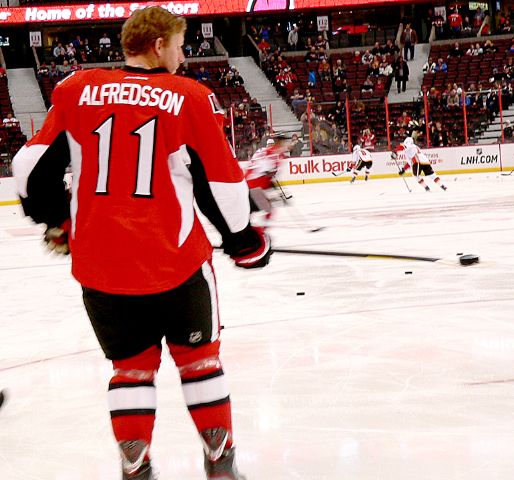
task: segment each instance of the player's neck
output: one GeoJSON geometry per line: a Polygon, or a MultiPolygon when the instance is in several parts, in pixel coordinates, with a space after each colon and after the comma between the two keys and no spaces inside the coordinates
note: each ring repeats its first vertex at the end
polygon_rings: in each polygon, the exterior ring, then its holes
{"type": "Polygon", "coordinates": [[[132,56],[127,58],[126,63],[127,66],[146,69],[153,69],[159,67],[158,63],[155,59],[150,57],[146,55],[140,55],[136,56],[132,56]]]}

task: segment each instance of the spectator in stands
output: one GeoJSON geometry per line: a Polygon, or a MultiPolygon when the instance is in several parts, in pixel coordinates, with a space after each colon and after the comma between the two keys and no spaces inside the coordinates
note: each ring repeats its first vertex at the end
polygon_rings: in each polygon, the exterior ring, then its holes
{"type": "Polygon", "coordinates": [[[402,56],[400,55],[394,65],[394,76],[397,83],[397,89],[398,93],[406,91],[406,85],[409,78],[409,68],[407,64],[404,60],[402,56]]]}
{"type": "Polygon", "coordinates": [[[338,79],[335,81],[333,86],[334,92],[339,93],[349,93],[351,92],[351,88],[350,84],[348,84],[347,78],[343,78],[342,80],[338,79]]]}
{"type": "Polygon", "coordinates": [[[64,60],[63,64],[58,67],[60,76],[65,77],[70,73],[71,73],[71,67],[68,61],[66,60],[64,60]]]}
{"type": "Polygon", "coordinates": [[[407,23],[404,30],[401,35],[400,40],[400,44],[404,46],[404,58],[407,62],[409,59],[408,57],[410,53],[410,60],[414,60],[415,49],[415,45],[418,43],[418,39],[416,31],[411,28],[411,24],[407,23]]]}
{"type": "Polygon", "coordinates": [[[207,39],[204,39],[200,46],[204,51],[212,49],[211,48],[211,46],[207,39]]]}
{"type": "Polygon", "coordinates": [[[380,76],[384,76],[388,78],[388,83],[390,83],[390,79],[391,79],[394,73],[393,66],[384,59],[380,65],[379,70],[379,74],[380,76]]]}
{"type": "Polygon", "coordinates": [[[48,77],[50,76],[50,72],[48,66],[43,62],[40,66],[38,70],[38,76],[40,81],[42,78],[43,77],[48,77]]]}
{"type": "Polygon", "coordinates": [[[367,76],[361,86],[361,92],[373,92],[374,88],[374,84],[370,76],[367,76]]]}
{"type": "Polygon", "coordinates": [[[75,58],[77,52],[73,44],[74,43],[69,43],[66,48],[66,57],[68,60],[69,61],[75,58]]]}
{"type": "Polygon", "coordinates": [[[373,49],[371,50],[371,54],[374,56],[381,55],[385,53],[379,42],[375,42],[373,49]]]}
{"type": "Polygon", "coordinates": [[[362,64],[362,59],[361,52],[357,50],[355,50],[353,55],[350,61],[354,64],[362,64]]]}
{"type": "Polygon", "coordinates": [[[448,134],[446,130],[442,128],[442,124],[439,120],[430,126],[430,145],[434,147],[445,147],[449,145],[448,134]]]}
{"type": "Polygon", "coordinates": [[[473,27],[478,30],[481,27],[484,20],[485,16],[480,7],[478,7],[474,16],[473,27]]]}
{"type": "Polygon", "coordinates": [[[49,75],[50,77],[59,76],[59,70],[57,65],[55,61],[53,61],[50,63],[49,70],[49,75]]]}
{"type": "Polygon", "coordinates": [[[53,56],[57,64],[62,64],[66,57],[66,51],[60,42],[53,50],[53,56]]]}
{"type": "Polygon", "coordinates": [[[436,40],[440,40],[444,39],[444,23],[445,25],[444,18],[440,15],[436,15],[434,19],[433,24],[435,32],[435,38],[436,40]]]}
{"type": "Polygon", "coordinates": [[[436,88],[437,87],[431,87],[428,95],[428,99],[431,103],[432,106],[433,104],[433,108],[437,108],[441,107],[441,103],[442,99],[441,94],[436,88]]]}
{"type": "Polygon", "coordinates": [[[74,59],[70,61],[70,68],[71,72],[77,71],[79,70],[83,70],[83,68],[80,64],[79,66],[77,59],[74,59]]]}
{"type": "Polygon", "coordinates": [[[347,73],[347,69],[346,65],[342,62],[342,59],[337,59],[333,67],[333,71],[332,71],[334,82],[338,79],[342,79],[346,78],[347,73]]]}
{"type": "Polygon", "coordinates": [[[311,47],[310,51],[308,52],[304,58],[305,63],[316,62],[318,61],[318,54],[315,47],[311,47]]]}
{"type": "Polygon", "coordinates": [[[303,94],[299,93],[301,92],[297,88],[293,90],[293,94],[290,96],[291,104],[294,114],[297,115],[298,104],[299,105],[303,105],[307,103],[307,99],[305,98],[303,94]]]}
{"type": "Polygon", "coordinates": [[[384,54],[389,55],[392,57],[393,61],[396,61],[400,51],[399,47],[392,42],[392,40],[388,40],[383,50],[384,50],[384,54]]]}
{"type": "Polygon", "coordinates": [[[506,120],[506,122],[504,124],[504,135],[506,139],[511,139],[513,136],[514,130],[513,126],[510,121],[511,120],[506,120]]]}
{"type": "Polygon", "coordinates": [[[446,100],[446,107],[449,108],[455,108],[459,106],[460,101],[456,91],[452,89],[449,95],[446,100]]]}
{"type": "Polygon", "coordinates": [[[483,50],[484,54],[495,54],[498,49],[496,45],[491,40],[487,40],[484,45],[483,50]]]}
{"type": "Polygon", "coordinates": [[[205,55],[205,53],[204,49],[200,46],[197,51],[195,55],[195,56],[200,57],[206,56],[205,55]]]}
{"type": "Polygon", "coordinates": [[[196,75],[197,80],[203,82],[210,81],[210,75],[203,65],[201,65],[196,75]]]}
{"type": "Polygon", "coordinates": [[[302,140],[299,139],[297,134],[295,133],[292,135],[291,142],[290,157],[298,157],[302,155],[303,144],[302,140]]]}
{"type": "Polygon", "coordinates": [[[233,85],[236,86],[240,86],[244,85],[244,80],[237,70],[236,70],[233,75],[232,80],[233,85]]]}
{"type": "Polygon", "coordinates": [[[291,31],[289,32],[288,36],[288,40],[289,49],[292,51],[296,51],[298,46],[299,36],[298,32],[299,30],[297,25],[294,25],[291,31]]]}
{"type": "Polygon", "coordinates": [[[72,42],[74,47],[76,51],[78,51],[83,48],[84,44],[84,43],[79,35],[77,35],[77,36],[72,42]]]}
{"type": "Polygon", "coordinates": [[[307,37],[304,43],[304,50],[310,51],[312,47],[315,47],[315,45],[314,45],[311,37],[307,37]]]}
{"type": "Polygon", "coordinates": [[[462,56],[463,55],[463,51],[462,50],[459,42],[455,42],[453,47],[450,49],[449,53],[448,58],[457,58],[462,56]]]}
{"type": "Polygon", "coordinates": [[[101,50],[107,50],[111,48],[111,39],[109,38],[107,33],[104,33],[102,37],[99,41],[99,46],[101,50]]]}
{"type": "Polygon", "coordinates": [[[437,64],[430,56],[423,66],[422,69],[423,69],[423,73],[434,73],[437,64]]]}
{"type": "Polygon", "coordinates": [[[329,45],[326,39],[325,39],[322,34],[318,35],[315,45],[316,49],[319,50],[323,48],[325,50],[329,49],[329,45]]]}
{"type": "Polygon", "coordinates": [[[251,100],[249,107],[249,110],[252,111],[252,110],[257,111],[262,111],[262,107],[257,98],[255,97],[254,96],[251,100]]]}
{"type": "Polygon", "coordinates": [[[412,117],[410,116],[406,110],[405,109],[402,113],[402,115],[397,119],[396,126],[399,127],[408,127],[409,123],[412,121],[412,117]]]}
{"type": "Polygon", "coordinates": [[[327,118],[338,126],[345,125],[346,121],[345,111],[345,107],[342,101],[339,100],[330,110],[327,118]]]}
{"type": "Polygon", "coordinates": [[[12,113],[8,113],[6,117],[3,120],[3,124],[4,128],[9,129],[19,127],[19,121],[14,117],[12,113]]]}
{"type": "Polygon", "coordinates": [[[318,69],[318,74],[322,82],[325,81],[331,81],[331,67],[327,60],[323,59],[319,64],[318,69]]]}
{"type": "Polygon", "coordinates": [[[458,38],[461,36],[461,32],[463,27],[463,20],[456,7],[453,12],[449,16],[448,21],[450,33],[450,38],[458,38]]]}
{"type": "Polygon", "coordinates": [[[353,113],[365,113],[366,111],[366,107],[364,103],[360,100],[354,97],[350,103],[350,111],[353,113]]]}
{"type": "Polygon", "coordinates": [[[368,66],[373,62],[374,58],[374,57],[369,50],[366,50],[362,56],[361,59],[361,63],[368,66]]]}
{"type": "Polygon", "coordinates": [[[259,32],[261,39],[266,40],[268,40],[270,37],[270,30],[269,26],[265,25],[262,25],[259,32]]]}
{"type": "Polygon", "coordinates": [[[187,57],[192,57],[193,55],[193,49],[191,45],[190,44],[186,44],[184,48],[184,55],[187,59],[187,57]]]}
{"type": "Polygon", "coordinates": [[[467,37],[472,35],[472,31],[473,25],[469,17],[470,16],[465,15],[463,19],[463,24],[461,34],[462,35],[460,36],[467,37]]]}
{"type": "Polygon", "coordinates": [[[113,62],[117,61],[117,56],[114,50],[110,50],[107,55],[106,58],[107,62],[113,62]]]}
{"type": "Polygon", "coordinates": [[[381,78],[379,77],[377,80],[375,85],[374,92],[385,92],[386,86],[385,82],[384,84],[381,78]]]}
{"type": "Polygon", "coordinates": [[[483,50],[479,43],[474,44],[476,45],[471,44],[469,48],[466,52],[466,55],[471,56],[475,56],[483,54],[483,50]]]}
{"type": "Polygon", "coordinates": [[[375,135],[371,130],[369,126],[364,128],[362,132],[359,140],[359,144],[360,144],[362,148],[369,150],[373,150],[375,149],[376,137],[375,135]]]}
{"type": "Polygon", "coordinates": [[[92,50],[90,45],[89,43],[89,39],[86,38],[84,41],[84,46],[82,51],[81,52],[83,63],[87,63],[89,61],[92,54],[92,50]]]}
{"type": "Polygon", "coordinates": [[[315,70],[311,70],[309,73],[308,78],[308,83],[307,81],[308,86],[312,88],[317,86],[316,85],[317,83],[316,74],[315,70]]]}
{"type": "Polygon", "coordinates": [[[373,61],[369,66],[367,73],[368,76],[377,77],[380,75],[380,62],[378,57],[375,57],[373,61]]]}
{"type": "Polygon", "coordinates": [[[514,30],[513,26],[508,18],[507,17],[504,23],[501,27],[501,33],[506,33],[504,34],[511,33],[514,31],[514,30]]]}
{"type": "Polygon", "coordinates": [[[318,51],[318,62],[320,62],[324,60],[327,60],[328,62],[328,55],[323,47],[321,47],[318,51]]]}
{"type": "Polygon", "coordinates": [[[259,50],[270,50],[271,46],[270,45],[267,41],[266,39],[261,39],[260,43],[258,45],[259,50]]]}
{"type": "Polygon", "coordinates": [[[434,70],[436,73],[439,72],[447,72],[448,68],[447,65],[442,58],[439,58],[436,65],[434,70]]]}

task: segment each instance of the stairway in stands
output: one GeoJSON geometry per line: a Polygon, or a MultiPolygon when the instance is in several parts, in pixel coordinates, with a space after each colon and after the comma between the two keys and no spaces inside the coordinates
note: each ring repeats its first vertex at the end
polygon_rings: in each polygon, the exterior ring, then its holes
{"type": "Polygon", "coordinates": [[[256,64],[252,57],[234,57],[229,60],[230,65],[235,66],[244,80],[244,85],[246,90],[252,98],[256,98],[261,105],[267,109],[268,113],[268,122],[272,122],[274,132],[288,132],[288,135],[295,133],[300,134],[302,129],[302,124],[294,115],[290,108],[286,103],[279,95],[274,87],[269,81],[261,69],[256,64]],[[269,115],[270,104],[271,105],[272,117],[270,120],[269,115]]]}

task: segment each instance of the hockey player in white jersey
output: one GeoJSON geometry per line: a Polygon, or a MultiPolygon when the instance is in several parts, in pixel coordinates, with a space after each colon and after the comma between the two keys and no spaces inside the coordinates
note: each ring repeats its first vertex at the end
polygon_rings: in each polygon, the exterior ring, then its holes
{"type": "Polygon", "coordinates": [[[431,191],[429,187],[421,176],[423,172],[425,177],[433,180],[434,183],[444,190],[448,189],[442,182],[439,176],[434,171],[427,157],[414,142],[413,137],[407,137],[404,141],[392,154],[392,158],[397,158],[397,153],[402,151],[406,157],[406,163],[403,168],[399,170],[399,175],[403,176],[412,164],[412,173],[418,183],[428,192],[431,191]]]}
{"type": "Polygon", "coordinates": [[[353,148],[352,164],[348,167],[347,171],[351,171],[353,176],[349,183],[354,183],[357,177],[359,172],[364,168],[365,174],[365,181],[368,181],[372,164],[372,155],[368,150],[363,148],[359,145],[355,145],[353,148]]]}

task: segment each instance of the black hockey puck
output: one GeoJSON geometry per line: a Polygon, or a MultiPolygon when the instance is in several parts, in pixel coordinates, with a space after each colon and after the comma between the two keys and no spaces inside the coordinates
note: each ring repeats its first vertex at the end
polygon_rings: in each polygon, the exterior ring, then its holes
{"type": "Polygon", "coordinates": [[[474,264],[479,262],[479,256],[477,255],[464,255],[459,258],[460,264],[465,266],[474,264]]]}
{"type": "Polygon", "coordinates": [[[412,271],[406,271],[405,274],[412,274],[412,271]]]}
{"type": "Polygon", "coordinates": [[[301,296],[305,295],[305,292],[297,292],[296,294],[297,296],[301,296]]]}
{"type": "Polygon", "coordinates": [[[459,255],[457,256],[462,255],[463,255],[462,251],[461,253],[457,253],[456,255],[459,255]]]}
{"type": "Polygon", "coordinates": [[[5,389],[1,391],[0,392],[0,407],[2,406],[6,398],[5,389]]]}

